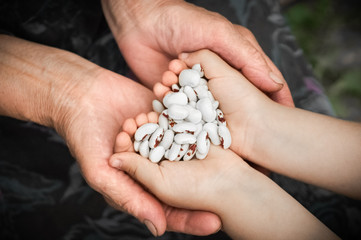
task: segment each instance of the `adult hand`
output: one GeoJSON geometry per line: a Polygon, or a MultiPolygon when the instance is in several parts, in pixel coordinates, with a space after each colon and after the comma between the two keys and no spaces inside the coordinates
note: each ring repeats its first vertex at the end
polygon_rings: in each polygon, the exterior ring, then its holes
{"type": "Polygon", "coordinates": [[[202,49],[209,49],[218,54],[231,65],[242,72],[253,84],[263,91],[267,92],[272,99],[285,105],[293,106],[293,101],[288,87],[280,72],[263,51],[253,35],[248,29],[238,25],[234,25],[222,16],[218,14],[179,0],[175,1],[163,0],[150,1],[136,0],[131,1],[123,0],[102,0],[103,10],[121,51],[127,62],[138,77],[146,86],[150,87],[160,80],[163,73],[167,68],[169,61],[177,57],[180,52],[190,52],[202,49]]]}
{"type": "Polygon", "coordinates": [[[129,212],[150,228],[154,234],[159,235],[163,233],[167,227],[171,230],[187,232],[200,235],[213,233],[220,228],[220,219],[215,215],[207,212],[191,211],[173,208],[160,202],[152,195],[146,192],[126,174],[109,166],[109,158],[113,154],[116,136],[119,132],[124,119],[132,117],[141,112],[147,112],[151,110],[151,100],[155,98],[150,90],[131,80],[104,69],[72,53],[21,40],[16,38],[0,35],[0,110],[0,114],[24,120],[30,120],[49,127],[54,127],[65,140],[72,154],[79,162],[83,175],[90,186],[103,195],[110,204],[116,208],[129,212]]]}

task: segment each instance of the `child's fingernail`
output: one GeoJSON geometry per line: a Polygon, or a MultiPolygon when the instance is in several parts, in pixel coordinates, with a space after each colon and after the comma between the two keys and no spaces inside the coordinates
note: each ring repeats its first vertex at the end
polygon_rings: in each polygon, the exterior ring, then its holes
{"type": "Polygon", "coordinates": [[[271,71],[269,75],[272,80],[278,84],[283,85],[284,83],[284,81],[277,76],[277,75],[272,72],[271,71]]]}
{"type": "Polygon", "coordinates": [[[159,236],[157,235],[157,231],[156,229],[152,222],[146,219],[145,221],[144,219],[144,223],[149,230],[153,235],[154,236],[159,236]]]}
{"type": "Polygon", "coordinates": [[[179,55],[179,59],[183,60],[187,58],[189,55],[188,53],[182,53],[180,54],[179,55]]]}
{"type": "Polygon", "coordinates": [[[113,159],[110,161],[110,165],[115,168],[120,168],[121,166],[121,161],[118,159],[113,159]]]}

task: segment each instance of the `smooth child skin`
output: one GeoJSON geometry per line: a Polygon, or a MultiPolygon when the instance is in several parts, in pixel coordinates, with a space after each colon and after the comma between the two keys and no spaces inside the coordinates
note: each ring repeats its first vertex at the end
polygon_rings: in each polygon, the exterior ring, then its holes
{"type": "Polygon", "coordinates": [[[162,81],[154,86],[154,93],[160,99],[170,90],[170,86],[177,82],[177,76],[183,69],[192,67],[195,63],[200,63],[204,70],[206,78],[209,79],[208,86],[214,96],[220,103],[220,108],[223,112],[232,136],[232,144],[230,148],[241,157],[270,170],[308,183],[320,186],[351,197],[361,199],[361,151],[359,147],[361,143],[361,124],[342,120],[296,108],[287,107],[273,101],[247,81],[244,76],[234,69],[213,53],[207,50],[202,50],[191,54],[181,54],[177,60],[173,60],[169,65],[169,71],[164,73],[162,81]]]}
{"type": "Polygon", "coordinates": [[[155,113],[151,112],[146,115],[142,114],[134,119],[128,119],[123,127],[123,132],[119,133],[116,142],[117,148],[121,153],[114,155],[110,161],[111,166],[126,172],[133,178],[140,182],[161,200],[172,206],[196,211],[200,209],[204,211],[214,212],[221,218],[224,231],[228,233],[233,239],[289,239],[292,235],[292,239],[337,239],[337,237],[297,202],[268,178],[251,167],[231,150],[225,150],[219,146],[212,145],[207,157],[201,160],[182,161],[178,162],[162,161],[159,165],[153,163],[134,152],[132,140],[137,128],[148,122],[156,122],[155,113]],[[268,223],[272,218],[272,224],[268,223]]]}
{"type": "Polygon", "coordinates": [[[361,198],[361,151],[359,147],[361,139],[361,125],[298,109],[286,107],[274,102],[248,82],[239,72],[231,67],[215,54],[207,50],[203,50],[190,54],[180,54],[179,59],[171,62],[168,71],[164,73],[162,83],[154,86],[155,95],[161,99],[169,90],[171,85],[177,82],[177,76],[182,69],[189,68],[199,62],[204,69],[205,77],[209,80],[208,85],[214,96],[219,102],[232,136],[232,144],[230,150],[224,150],[219,147],[212,146],[209,154],[206,159],[187,162],[176,162],[162,161],[159,165],[155,164],[133,152],[131,139],[137,127],[147,122],[155,122],[151,116],[146,121],[127,120],[130,127],[123,126],[124,131],[118,135],[117,143],[125,152],[113,155],[109,164],[127,173],[141,183],[163,201],[177,207],[207,210],[216,213],[221,217],[224,230],[233,238],[286,238],[298,236],[302,239],[333,239],[338,238],[297,202],[269,179],[246,164],[239,156],[244,157],[253,162],[285,175],[307,182],[356,198],[361,198]]]}

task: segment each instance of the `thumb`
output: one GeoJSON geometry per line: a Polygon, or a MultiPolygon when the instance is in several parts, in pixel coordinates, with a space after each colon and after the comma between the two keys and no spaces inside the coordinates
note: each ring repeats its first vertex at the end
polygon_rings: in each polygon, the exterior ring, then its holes
{"type": "Polygon", "coordinates": [[[127,212],[137,218],[141,222],[145,224],[154,236],[161,236],[165,231],[167,226],[166,217],[161,203],[154,196],[143,189],[140,185],[124,172],[110,166],[109,166],[107,162],[106,166],[103,164],[96,166],[89,167],[89,166],[82,168],[84,176],[90,186],[103,195],[106,201],[113,207],[118,210],[127,212]]]}
{"type": "MultiPolygon", "coordinates": [[[[221,219],[215,214],[210,212],[199,210],[192,210],[173,207],[170,206],[165,203],[163,205],[163,209],[165,213],[167,224],[167,230],[172,231],[195,235],[208,235],[217,232],[221,227],[221,219]]],[[[113,155],[110,160],[110,164],[114,167],[126,172],[127,174],[141,183],[153,193],[156,195],[162,195],[162,179],[162,173],[158,164],[155,164],[135,153],[127,152],[121,152],[113,155]]]]}
{"type": "Polygon", "coordinates": [[[211,49],[219,55],[229,64],[242,72],[243,75],[259,89],[265,92],[275,92],[281,90],[285,82],[282,76],[276,68],[268,57],[261,48],[252,33],[246,28],[237,25],[233,25],[233,29],[225,32],[223,38],[216,38],[216,40],[212,42],[211,49]]]}
{"type": "Polygon", "coordinates": [[[155,190],[157,189],[157,183],[160,177],[159,172],[159,165],[155,164],[136,153],[132,152],[121,152],[115,154],[111,157],[109,162],[111,166],[127,173],[131,178],[136,180],[148,189],[155,190]]]}

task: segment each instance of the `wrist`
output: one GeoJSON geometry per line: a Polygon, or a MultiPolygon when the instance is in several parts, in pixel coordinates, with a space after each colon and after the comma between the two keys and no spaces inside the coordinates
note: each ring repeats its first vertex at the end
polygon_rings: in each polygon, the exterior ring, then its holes
{"type": "MultiPolygon", "coordinates": [[[[239,158],[236,154],[232,152],[235,156],[224,155],[227,157],[227,161],[234,161],[226,169],[226,171],[221,171],[222,176],[217,176],[215,182],[212,186],[212,190],[210,196],[206,199],[209,199],[209,210],[215,213],[221,217],[228,213],[230,209],[234,208],[235,204],[237,204],[247,192],[252,191],[253,182],[255,177],[256,171],[246,163],[243,159],[239,158]]],[[[225,169],[224,163],[222,163],[222,167],[219,167],[219,169],[225,169]]]]}
{"type": "Polygon", "coordinates": [[[272,135],[270,125],[275,124],[275,116],[277,113],[277,103],[274,102],[262,93],[257,91],[257,92],[250,93],[254,95],[248,96],[247,95],[248,101],[239,106],[237,104],[234,110],[230,116],[226,115],[226,120],[232,135],[232,142],[231,149],[243,158],[255,162],[254,160],[258,157],[260,151],[264,148],[268,147],[273,143],[268,143],[264,141],[266,136],[272,135]]]}
{"type": "Polygon", "coordinates": [[[67,132],[71,127],[72,123],[77,116],[81,115],[81,111],[87,107],[90,103],[90,99],[87,97],[94,87],[95,83],[101,81],[101,77],[108,71],[89,61],[73,53],[56,49],[54,54],[50,57],[53,64],[48,70],[48,75],[47,79],[50,79],[50,86],[49,93],[46,97],[46,101],[48,102],[48,107],[44,114],[48,120],[49,125],[43,124],[55,129],[59,134],[65,138],[67,137],[67,132]]]}
{"type": "Polygon", "coordinates": [[[274,171],[276,170],[277,160],[282,154],[286,147],[285,147],[294,135],[289,133],[293,131],[293,120],[289,119],[288,111],[294,109],[279,104],[270,100],[261,111],[258,112],[256,120],[252,121],[249,127],[246,131],[247,141],[246,139],[247,144],[245,149],[246,159],[261,166],[274,171]]]}
{"type": "Polygon", "coordinates": [[[0,36],[0,55],[2,55],[0,69],[0,114],[26,121],[31,121],[45,126],[57,128],[59,124],[65,116],[72,108],[76,108],[77,103],[81,97],[82,92],[78,91],[83,88],[85,93],[87,87],[98,74],[100,67],[93,64],[72,53],[19,39],[14,37],[6,36],[0,36]]]}
{"type": "MultiPolygon", "coordinates": [[[[40,50],[49,52],[50,48],[40,48],[38,44],[31,43],[17,38],[5,35],[0,35],[0,56],[1,54],[0,65],[0,114],[3,115],[25,121],[31,121],[48,126],[50,121],[47,114],[49,107],[47,97],[49,93],[51,82],[43,77],[46,72],[46,68],[43,64],[39,63],[39,54],[40,50]]],[[[45,62],[48,60],[43,58],[40,60],[45,62]]]]}

